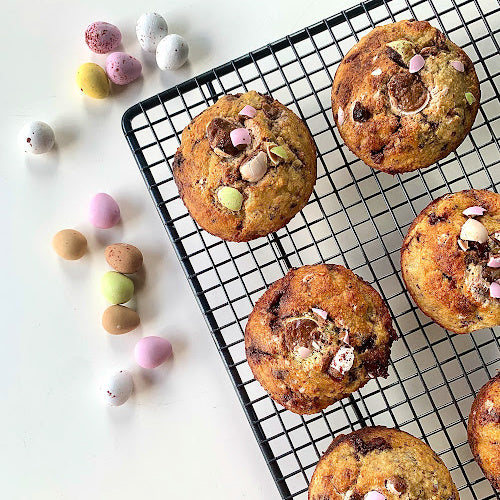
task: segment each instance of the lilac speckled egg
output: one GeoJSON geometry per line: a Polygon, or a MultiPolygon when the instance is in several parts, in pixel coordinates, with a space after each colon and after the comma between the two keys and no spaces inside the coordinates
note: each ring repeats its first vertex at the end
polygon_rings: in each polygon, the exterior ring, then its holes
{"type": "Polygon", "coordinates": [[[106,72],[110,80],[117,85],[125,85],[137,79],[141,74],[142,70],[142,66],[139,60],[130,55],[123,52],[113,52],[106,58],[106,72]]]}
{"type": "Polygon", "coordinates": [[[89,219],[92,225],[98,228],[105,229],[115,226],[120,221],[120,210],[116,201],[109,195],[105,193],[98,193],[91,199],[89,207],[89,219]]]}
{"type": "Polygon", "coordinates": [[[98,21],[88,26],[85,32],[85,40],[90,49],[94,52],[99,54],[103,54],[111,52],[117,48],[121,42],[122,36],[120,30],[114,25],[106,22],[98,21]]]}
{"type": "Polygon", "coordinates": [[[137,363],[140,366],[147,369],[152,369],[157,367],[166,361],[172,354],[172,345],[167,339],[156,336],[148,336],[139,340],[136,345],[134,351],[134,356],[137,363]]]}

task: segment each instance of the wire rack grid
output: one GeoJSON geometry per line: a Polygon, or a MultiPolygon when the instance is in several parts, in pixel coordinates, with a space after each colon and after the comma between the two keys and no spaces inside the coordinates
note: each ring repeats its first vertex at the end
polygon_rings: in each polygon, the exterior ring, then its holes
{"type": "Polygon", "coordinates": [[[451,335],[424,316],[409,298],[401,279],[399,255],[402,240],[412,220],[429,202],[442,194],[472,187],[496,191],[500,182],[499,139],[500,135],[499,6],[496,0],[372,0],[340,13],[130,107],[123,117],[124,133],[214,339],[258,443],[283,499],[305,499],[314,467],[334,436],[369,425],[395,426],[424,440],[442,457],[451,472],[462,500],[498,498],[472,458],[467,442],[466,430],[467,418],[476,391],[500,368],[499,329],[489,329],[470,335],[451,335]],[[471,56],[481,83],[482,103],[472,131],[456,152],[429,168],[395,177],[372,170],[348,151],[336,130],[330,108],[330,88],[336,68],[347,50],[376,25],[411,18],[431,21],[471,56]],[[320,413],[306,417],[293,414],[271,400],[252,375],[245,358],[243,336],[247,317],[256,301],[271,283],[284,275],[289,268],[321,262],[338,263],[348,267],[373,285],[381,294],[391,310],[400,340],[393,345],[389,378],[373,380],[362,389],[320,413]],[[200,229],[185,209],[172,178],[171,165],[183,129],[191,119],[226,93],[243,92],[251,89],[270,94],[297,113],[308,124],[318,149],[318,176],[315,190],[306,207],[284,228],[274,234],[248,243],[225,242],[200,229]]]}

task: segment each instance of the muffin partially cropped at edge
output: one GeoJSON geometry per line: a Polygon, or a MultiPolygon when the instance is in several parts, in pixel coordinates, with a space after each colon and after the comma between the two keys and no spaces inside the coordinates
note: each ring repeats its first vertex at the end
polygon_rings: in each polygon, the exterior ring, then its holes
{"type": "Polygon", "coordinates": [[[468,439],[470,447],[476,461],[481,468],[484,474],[495,489],[500,490],[500,371],[496,376],[489,380],[478,392],[472,406],[468,421],[468,439]]]}
{"type": "Polygon", "coordinates": [[[458,333],[468,333],[484,328],[500,325],[500,195],[486,190],[467,190],[442,196],[429,204],[414,220],[403,242],[401,253],[401,263],[402,277],[411,296],[424,313],[446,329],[458,333]]]}
{"type": "Polygon", "coordinates": [[[292,269],[284,277],[273,283],[258,301],[249,317],[245,332],[245,346],[248,363],[255,377],[274,400],[293,412],[300,414],[316,413],[360,388],[372,378],[380,376],[387,377],[391,344],[397,337],[392,325],[390,313],[380,296],[374,289],[351,271],[339,265],[320,264],[292,269]]]}
{"type": "Polygon", "coordinates": [[[347,435],[341,434],[334,439],[320,460],[315,470],[309,486],[308,500],[459,500],[459,495],[450,473],[441,459],[428,445],[411,435],[400,430],[378,426],[362,428],[347,435]]]}
{"type": "Polygon", "coordinates": [[[288,223],[291,218],[305,206],[312,192],[316,179],[316,150],[314,142],[305,124],[289,109],[269,96],[252,91],[242,94],[226,95],[193,119],[183,132],[181,143],[173,161],[173,175],[183,201],[191,215],[203,229],[225,240],[238,241],[248,241],[278,230],[288,223]]]}
{"type": "Polygon", "coordinates": [[[337,69],[332,88],[332,109],[336,124],[342,138],[349,149],[371,167],[392,174],[410,171],[428,166],[443,158],[458,147],[472,127],[479,106],[480,90],[478,79],[472,63],[466,53],[426,21],[404,21],[377,27],[361,39],[346,55],[337,69]]]}

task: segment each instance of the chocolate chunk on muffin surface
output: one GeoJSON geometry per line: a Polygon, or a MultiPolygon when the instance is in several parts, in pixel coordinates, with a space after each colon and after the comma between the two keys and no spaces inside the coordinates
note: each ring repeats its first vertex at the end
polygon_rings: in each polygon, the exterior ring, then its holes
{"type": "Polygon", "coordinates": [[[500,372],[480,389],[473,403],[469,417],[468,424],[468,441],[475,459],[481,468],[484,474],[495,489],[500,490],[500,372]]]}
{"type": "Polygon", "coordinates": [[[359,41],[347,54],[337,69],[332,88],[332,111],[338,130],[349,149],[371,167],[393,174],[410,171],[428,166],[442,158],[458,147],[470,130],[478,110],[480,97],[479,83],[472,62],[463,50],[450,41],[438,30],[425,21],[402,21],[377,27],[359,41]]]}
{"type": "Polygon", "coordinates": [[[207,231],[226,240],[239,241],[248,241],[278,230],[305,206],[312,192],[316,179],[316,149],[312,138],[306,126],[293,112],[271,97],[251,91],[244,94],[226,95],[195,118],[183,131],[181,144],[176,153],[173,165],[173,174],[181,197],[193,218],[207,231]]]}
{"type": "Polygon", "coordinates": [[[413,222],[403,242],[401,253],[401,266],[403,279],[410,294],[422,311],[443,327],[457,333],[467,333],[500,324],[500,195],[486,190],[467,190],[445,195],[429,204],[413,222]]]}
{"type": "Polygon", "coordinates": [[[402,431],[378,426],[364,428],[345,435],[340,435],[335,438],[318,463],[309,486],[309,500],[438,500],[459,500],[459,495],[457,489],[446,466],[431,448],[418,439],[402,431]]]}
{"type": "Polygon", "coordinates": [[[363,386],[370,378],[387,375],[391,344],[396,338],[389,311],[378,293],[369,285],[343,266],[321,264],[293,269],[270,287],[258,301],[249,317],[245,332],[245,344],[247,359],[255,377],[274,400],[295,413],[304,414],[316,413],[363,386]]]}

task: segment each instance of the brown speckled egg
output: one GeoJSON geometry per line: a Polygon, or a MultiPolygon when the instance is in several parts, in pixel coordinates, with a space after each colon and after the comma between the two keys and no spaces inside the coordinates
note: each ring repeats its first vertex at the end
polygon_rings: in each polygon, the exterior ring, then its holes
{"type": "Polygon", "coordinates": [[[120,273],[129,274],[137,272],[142,266],[143,260],[143,256],[140,250],[133,245],[122,243],[117,243],[108,246],[105,250],[105,256],[106,260],[111,267],[120,273]]]}
{"type": "Polygon", "coordinates": [[[78,231],[71,229],[64,229],[55,234],[52,241],[53,248],[58,255],[64,259],[69,260],[78,260],[86,253],[87,247],[87,241],[84,235],[78,231]]]}
{"type": "Polygon", "coordinates": [[[137,312],[127,307],[120,305],[112,305],[105,310],[103,314],[102,321],[103,328],[109,333],[115,335],[123,334],[134,330],[140,324],[140,319],[137,312]]]}

